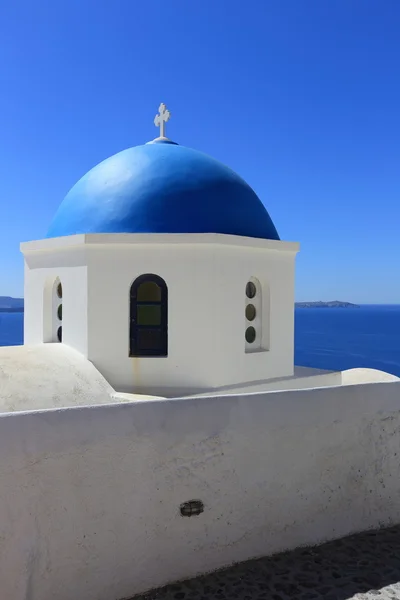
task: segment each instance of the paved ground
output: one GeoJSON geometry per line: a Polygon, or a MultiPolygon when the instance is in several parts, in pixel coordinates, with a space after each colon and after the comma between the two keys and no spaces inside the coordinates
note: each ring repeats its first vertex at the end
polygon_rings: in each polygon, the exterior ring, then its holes
{"type": "Polygon", "coordinates": [[[218,572],[182,583],[169,586],[141,597],[147,600],[330,600],[400,600],[400,526],[389,529],[361,534],[310,549],[303,549],[269,558],[250,561],[218,572]]]}

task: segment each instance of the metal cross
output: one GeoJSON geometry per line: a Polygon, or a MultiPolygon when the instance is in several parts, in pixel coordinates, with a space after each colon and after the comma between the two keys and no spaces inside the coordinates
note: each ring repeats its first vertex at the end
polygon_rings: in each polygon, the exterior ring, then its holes
{"type": "Polygon", "coordinates": [[[160,127],[160,137],[166,137],[165,134],[165,126],[166,122],[170,119],[171,114],[164,103],[161,103],[159,107],[159,114],[156,115],[154,119],[154,123],[156,127],[160,127]]]}

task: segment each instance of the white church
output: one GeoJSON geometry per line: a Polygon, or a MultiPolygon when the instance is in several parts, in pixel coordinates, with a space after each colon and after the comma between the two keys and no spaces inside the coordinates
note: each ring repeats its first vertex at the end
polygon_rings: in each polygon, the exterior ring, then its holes
{"type": "Polygon", "coordinates": [[[400,441],[400,384],[397,377],[369,369],[332,372],[294,366],[294,290],[297,243],[282,241],[263,203],[243,178],[210,156],[179,145],[165,136],[170,113],[163,103],[155,119],[161,135],[150,142],[120,152],[95,166],[72,187],[57,211],[45,239],[20,244],[25,263],[24,346],[0,348],[0,578],[3,597],[15,600],[122,600],[157,587],[246,560],[400,521],[400,459],[396,452],[400,441]]]}

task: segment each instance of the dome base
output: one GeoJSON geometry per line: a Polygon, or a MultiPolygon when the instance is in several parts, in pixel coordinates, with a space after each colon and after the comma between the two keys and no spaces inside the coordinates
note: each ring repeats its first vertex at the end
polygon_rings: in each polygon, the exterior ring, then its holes
{"type": "Polygon", "coordinates": [[[153,140],[146,143],[146,145],[149,144],[161,143],[166,144],[178,145],[177,143],[173,141],[166,137],[158,137],[153,140]]]}

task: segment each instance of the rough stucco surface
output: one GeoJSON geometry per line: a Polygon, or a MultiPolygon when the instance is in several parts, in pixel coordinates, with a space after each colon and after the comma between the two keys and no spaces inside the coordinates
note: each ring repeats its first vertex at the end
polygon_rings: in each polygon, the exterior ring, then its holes
{"type": "Polygon", "coordinates": [[[40,345],[4,347],[0,347],[0,412],[23,411],[58,407],[100,404],[115,402],[112,397],[114,391],[94,366],[77,352],[62,344],[42,344],[40,345]]]}
{"type": "Polygon", "coordinates": [[[0,568],[1,598],[16,600],[120,600],[171,582],[186,579],[248,559],[269,555],[301,546],[317,544],[363,530],[400,522],[400,384],[395,382],[321,389],[271,392],[262,394],[152,401],[0,415],[0,568]],[[201,516],[185,518],[180,515],[180,503],[195,499],[205,503],[201,516]]]}

